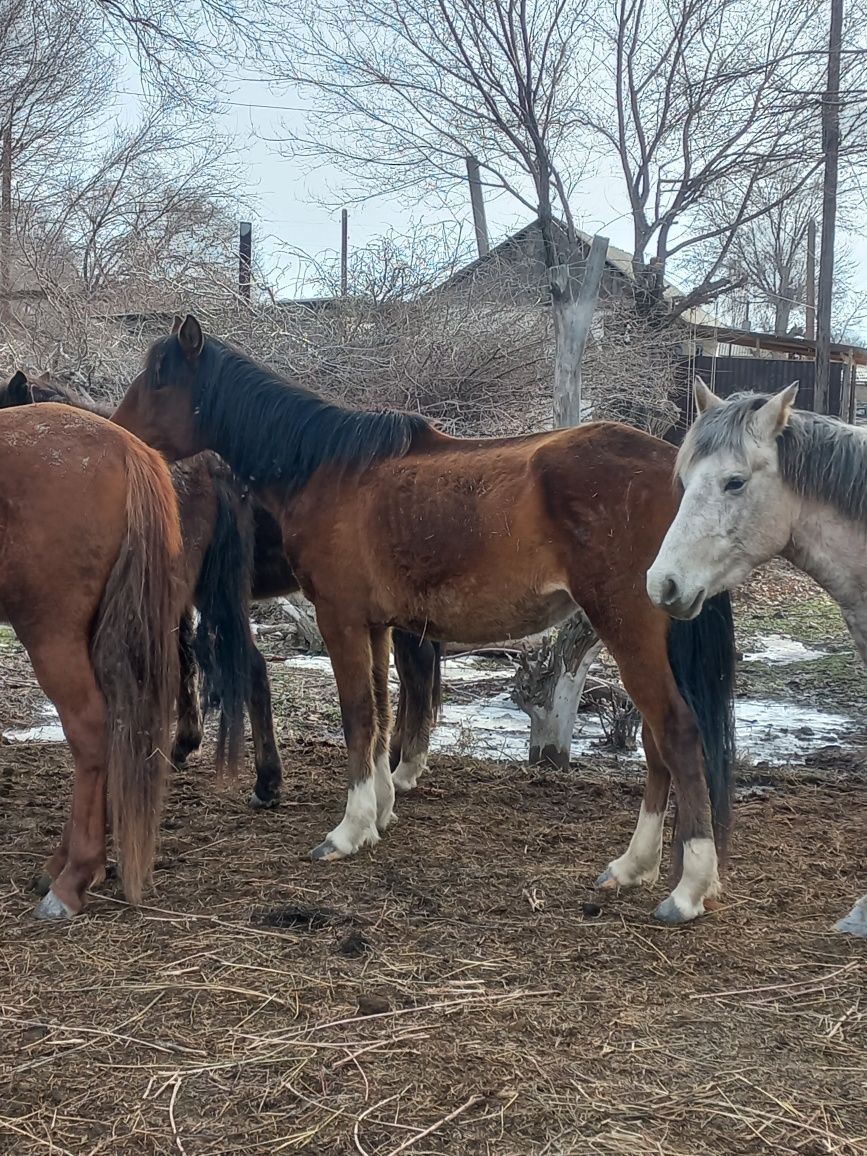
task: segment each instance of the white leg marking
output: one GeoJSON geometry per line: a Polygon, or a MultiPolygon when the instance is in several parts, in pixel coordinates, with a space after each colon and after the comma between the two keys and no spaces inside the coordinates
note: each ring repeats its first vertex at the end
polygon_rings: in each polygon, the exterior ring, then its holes
{"type": "Polygon", "coordinates": [[[402,794],[414,789],[417,785],[426,768],[427,762],[427,753],[421,753],[408,759],[402,758],[392,776],[395,789],[402,794]]]}
{"type": "Polygon", "coordinates": [[[712,838],[705,837],[688,840],[683,846],[683,871],[681,879],[676,888],[657,910],[659,916],[672,922],[687,922],[705,913],[704,898],[717,898],[721,890],[715,844],[712,838]]]}
{"type": "Polygon", "coordinates": [[[598,881],[598,885],[603,888],[630,887],[640,884],[654,884],[658,878],[661,858],[664,820],[665,812],[652,813],[647,811],[642,800],[636,827],[626,852],[616,860],[612,861],[598,881]]]}
{"type": "Polygon", "coordinates": [[[371,774],[362,782],[349,788],[345,813],[341,823],[326,836],[325,843],[330,845],[339,856],[349,856],[365,846],[374,845],[379,841],[379,834],[376,823],[377,813],[377,799],[374,778],[371,774]]]}
{"type": "Polygon", "coordinates": [[[383,832],[398,819],[394,811],[395,789],[389,763],[388,753],[384,752],[375,761],[375,789],[377,808],[377,825],[379,832],[383,832]]]}
{"type": "Polygon", "coordinates": [[[855,905],[847,916],[837,922],[833,928],[837,931],[867,938],[867,895],[864,895],[855,905]]]}

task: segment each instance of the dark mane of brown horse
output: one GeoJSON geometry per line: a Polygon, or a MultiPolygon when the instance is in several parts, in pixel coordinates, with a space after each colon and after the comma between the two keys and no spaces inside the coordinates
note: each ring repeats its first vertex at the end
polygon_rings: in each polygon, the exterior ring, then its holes
{"type": "MultiPolygon", "coordinates": [[[[359,472],[377,460],[405,455],[417,437],[431,429],[429,421],[417,414],[357,410],[330,403],[299,384],[286,381],[222,341],[208,337],[202,350],[194,400],[198,423],[213,435],[213,446],[240,477],[258,484],[278,484],[286,493],[302,488],[322,463],[359,472]]],[[[145,373],[155,385],[163,379],[171,381],[188,369],[177,341],[169,337],[154,344],[148,354],[145,373]]]]}

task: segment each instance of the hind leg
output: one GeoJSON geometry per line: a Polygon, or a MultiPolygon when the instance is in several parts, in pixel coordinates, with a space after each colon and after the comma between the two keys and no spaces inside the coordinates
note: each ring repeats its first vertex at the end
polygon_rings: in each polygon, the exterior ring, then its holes
{"type": "Polygon", "coordinates": [[[432,642],[395,630],[394,639],[395,664],[401,680],[401,695],[398,713],[400,728],[400,757],[393,774],[394,787],[399,792],[408,792],[416,786],[426,767],[434,711],[433,700],[438,658],[436,649],[432,642]]]}
{"type": "Polygon", "coordinates": [[[351,855],[366,846],[379,842],[378,820],[379,812],[373,756],[373,746],[377,728],[377,721],[373,687],[371,634],[367,625],[347,623],[340,607],[335,614],[323,601],[317,604],[317,619],[330,657],[338,691],[347,750],[347,801],[343,819],[310,854],[314,859],[331,861],[351,855]]]}
{"type": "Polygon", "coordinates": [[[177,706],[178,712],[178,724],[171,755],[171,762],[177,767],[182,766],[190,755],[200,748],[204,735],[200,696],[198,665],[195,658],[192,616],[188,609],[181,617],[178,636],[178,648],[180,683],[177,706]]]}
{"type": "Polygon", "coordinates": [[[251,638],[249,648],[250,674],[250,695],[248,706],[255,753],[256,783],[248,803],[255,809],[275,808],[279,803],[283,769],[274,731],[271,693],[266,662],[251,638]]]}
{"type": "Polygon", "coordinates": [[[641,884],[653,885],[658,879],[661,859],[664,822],[670,790],[670,774],[657,748],[649,725],[645,721],[642,732],[647,769],[644,797],[641,804],[637,825],[626,852],[611,862],[597,880],[597,886],[603,889],[626,888],[641,884]]]}
{"type": "Polygon", "coordinates": [[[400,763],[403,743],[402,737],[406,712],[406,693],[397,656],[398,650],[395,644],[395,664],[399,679],[398,702],[389,743],[389,762],[393,773],[400,763]]]}
{"type": "Polygon", "coordinates": [[[373,751],[377,813],[377,828],[381,834],[397,819],[394,810],[395,787],[392,778],[389,756],[389,745],[391,710],[388,682],[388,667],[391,648],[390,629],[377,627],[371,630],[372,679],[376,720],[376,729],[373,751]]]}
{"type": "MultiPolygon", "coordinates": [[[[688,922],[705,912],[704,900],[718,897],[720,890],[717,853],[713,833],[709,793],[705,778],[701,739],[695,719],[679,692],[668,659],[668,618],[639,596],[625,604],[608,606],[590,618],[618,665],[623,683],[632,698],[652,736],[656,756],[667,769],[673,783],[678,810],[678,836],[682,844],[683,862],[680,879],[670,896],[657,907],[656,916],[665,922],[688,922]]],[[[648,792],[645,796],[646,811],[633,838],[639,845],[656,845],[663,818],[663,776],[653,757],[648,760],[648,792]]],[[[649,861],[650,855],[626,851],[626,875],[638,861],[649,861]]]]}
{"type": "Polygon", "coordinates": [[[32,645],[28,648],[37,678],[43,690],[56,706],[75,764],[71,816],[65,828],[61,846],[49,862],[58,869],[49,889],[35,911],[39,917],[49,919],[67,918],[82,910],[86,889],[103,876],[105,867],[107,712],[105,701],[95,679],[86,642],[65,645],[56,636],[49,643],[32,645]]]}

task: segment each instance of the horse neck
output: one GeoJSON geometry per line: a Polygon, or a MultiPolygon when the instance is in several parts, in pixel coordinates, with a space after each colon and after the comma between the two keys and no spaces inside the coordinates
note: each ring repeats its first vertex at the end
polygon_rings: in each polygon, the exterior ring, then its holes
{"type": "Polygon", "coordinates": [[[846,616],[848,612],[859,613],[862,606],[867,617],[867,527],[838,512],[831,504],[811,498],[801,498],[797,503],[790,541],[783,553],[785,557],[815,580],[841,607],[846,616]]]}

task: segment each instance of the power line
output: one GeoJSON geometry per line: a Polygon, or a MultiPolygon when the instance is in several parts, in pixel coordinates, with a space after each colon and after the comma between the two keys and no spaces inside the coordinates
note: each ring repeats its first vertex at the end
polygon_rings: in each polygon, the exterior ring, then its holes
{"type": "MultiPolygon", "coordinates": [[[[269,104],[254,102],[244,102],[228,100],[220,100],[217,104],[246,109],[297,112],[309,112],[311,109],[300,106],[292,106],[281,104],[269,104]]],[[[136,92],[131,90],[115,89],[115,95],[123,95],[135,97],[144,100],[147,96],[142,92],[136,92]]]]}

